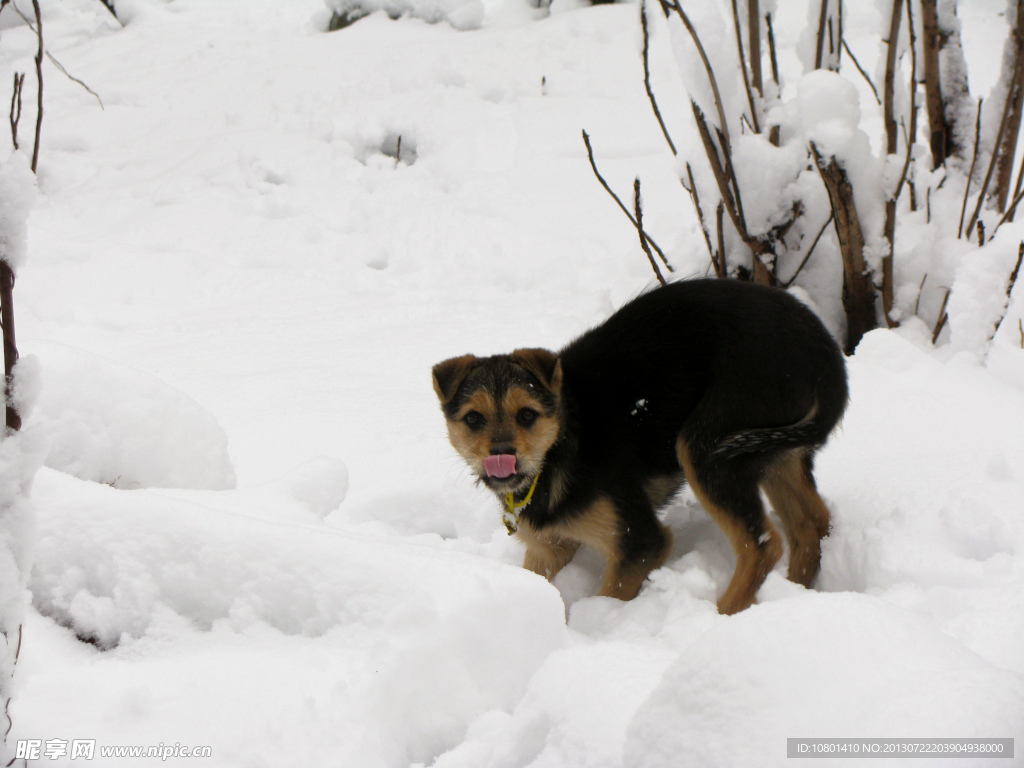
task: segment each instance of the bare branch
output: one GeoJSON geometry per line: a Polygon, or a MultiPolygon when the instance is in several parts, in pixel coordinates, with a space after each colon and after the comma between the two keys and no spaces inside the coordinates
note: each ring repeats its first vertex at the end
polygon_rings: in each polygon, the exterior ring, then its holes
{"type": "Polygon", "coordinates": [[[25,74],[14,72],[13,88],[10,112],[10,122],[13,147],[16,151],[19,147],[18,136],[18,128],[22,112],[22,96],[25,74]]]}
{"type": "Polygon", "coordinates": [[[680,181],[690,194],[693,203],[696,210],[701,228],[710,256],[718,277],[725,277],[720,273],[719,266],[706,223],[698,192],[689,162],[687,162],[686,167],[689,186],[681,180],[680,181]]]}
{"type": "Polygon", "coordinates": [[[661,272],[653,255],[649,244],[643,230],[642,210],[641,199],[641,184],[638,176],[634,182],[634,202],[635,218],[641,246],[650,263],[652,269],[661,285],[666,285],[666,282],[661,272]]]}
{"type": "MultiPolygon", "coordinates": [[[[993,193],[999,210],[1005,212],[1009,194],[1014,160],[1024,104],[1024,68],[1018,65],[1014,67],[1013,75],[1008,85],[1005,110],[1008,116],[1005,127],[1005,131],[1001,130],[997,138],[996,150],[999,156],[997,164],[996,183],[993,193]]],[[[1015,60],[1019,60],[1024,53],[1024,2],[1017,2],[1017,13],[1008,44],[1013,46],[1015,60]]]]}
{"type": "Polygon", "coordinates": [[[646,0],[641,0],[640,11],[643,40],[642,54],[644,74],[644,85],[658,123],[673,155],[678,155],[675,145],[670,136],[661,114],[650,83],[649,50],[649,33],[646,9],[646,0]]]}
{"type": "Polygon", "coordinates": [[[938,318],[932,334],[931,341],[934,346],[945,325],[948,320],[948,316],[946,312],[946,308],[951,289],[946,288],[944,297],[940,307],[938,318]]]}
{"type": "Polygon", "coordinates": [[[748,16],[748,32],[750,51],[751,78],[753,87],[762,99],[764,94],[761,58],[761,45],[759,0],[748,0],[747,4],[748,16]]]}
{"type": "Polygon", "coordinates": [[[846,173],[832,157],[825,161],[812,141],[811,148],[815,162],[829,196],[842,256],[844,274],[843,279],[842,300],[847,319],[847,339],[845,350],[851,354],[863,335],[877,326],[874,308],[874,290],[864,257],[864,238],[854,198],[852,186],[846,173]]]}
{"type": "Polygon", "coordinates": [[[830,211],[829,217],[822,226],[807,252],[795,271],[788,281],[782,282],[782,286],[788,289],[793,283],[808,262],[818,243],[829,225],[835,220],[834,211],[830,211]]]}
{"type": "Polygon", "coordinates": [[[86,83],[70,74],[62,64],[47,50],[46,56],[57,68],[57,69],[69,79],[79,85],[95,98],[100,105],[101,109],[105,109],[102,100],[99,95],[90,88],[86,83]]]}
{"type": "Polygon", "coordinates": [[[723,103],[714,72],[703,45],[687,14],[683,10],[678,0],[673,0],[672,8],[680,18],[694,42],[709,79],[719,120],[719,128],[724,138],[723,150],[727,160],[731,153],[731,145],[726,117],[724,111],[723,103]]]}
{"type": "MultiPolygon", "coordinates": [[[[1004,106],[997,134],[997,148],[993,151],[990,161],[979,195],[976,207],[967,226],[966,233],[969,236],[980,213],[994,171],[1000,154],[999,148],[1007,128],[1013,101],[1008,93],[1004,106]]],[[[1010,82],[1016,82],[1022,70],[1022,57],[1018,56],[1015,62],[1010,82]]]]}
{"type": "Polygon", "coordinates": [[[674,271],[668,262],[664,253],[653,239],[643,229],[628,209],[624,205],[598,170],[594,156],[589,136],[584,129],[582,135],[587,151],[588,159],[595,175],[605,190],[609,193],[637,230],[640,236],[645,239],[657,253],[669,271],[674,271]]]}
{"type": "Polygon", "coordinates": [[[770,12],[766,16],[766,22],[767,38],[769,46],[769,54],[772,72],[773,80],[777,86],[780,84],[777,56],[772,23],[770,12]]]}
{"type": "Polygon", "coordinates": [[[843,47],[846,51],[858,72],[861,74],[869,86],[877,102],[881,107],[882,101],[872,80],[868,74],[863,68],[849,47],[845,39],[841,41],[843,47]]]}
{"type": "Polygon", "coordinates": [[[967,176],[966,181],[961,213],[958,228],[958,240],[963,234],[963,227],[970,188],[978,155],[980,138],[980,129],[983,98],[979,98],[978,102],[975,126],[975,135],[973,149],[972,159],[967,176]]]}
{"type": "Polygon", "coordinates": [[[732,10],[737,48],[740,61],[740,67],[745,90],[751,114],[751,123],[755,133],[760,133],[760,129],[755,102],[750,81],[748,74],[745,51],[744,50],[737,0],[732,0],[732,10]]]}
{"type": "MultiPolygon", "coordinates": [[[[37,168],[41,137],[41,128],[43,116],[43,88],[42,63],[44,52],[43,29],[40,9],[38,0],[31,0],[36,18],[37,28],[38,49],[35,60],[37,79],[37,116],[35,128],[35,136],[31,165],[31,169],[34,174],[37,168]]],[[[20,427],[20,417],[18,421],[20,427]]]]}

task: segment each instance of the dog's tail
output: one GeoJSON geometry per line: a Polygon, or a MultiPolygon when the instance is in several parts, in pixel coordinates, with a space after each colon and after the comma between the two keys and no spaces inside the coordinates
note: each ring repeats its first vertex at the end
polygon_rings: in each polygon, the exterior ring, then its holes
{"type": "Polygon", "coordinates": [[[816,420],[818,413],[818,403],[817,399],[808,413],[798,422],[780,427],[758,428],[736,432],[722,439],[713,450],[712,457],[729,459],[752,453],[758,453],[801,446],[811,446],[823,443],[828,435],[828,430],[822,435],[823,425],[816,420]]]}

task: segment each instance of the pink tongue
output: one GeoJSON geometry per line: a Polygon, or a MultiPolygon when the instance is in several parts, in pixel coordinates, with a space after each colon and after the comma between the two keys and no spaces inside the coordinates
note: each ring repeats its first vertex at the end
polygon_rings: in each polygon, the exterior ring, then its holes
{"type": "Polygon", "coordinates": [[[516,456],[512,454],[497,454],[486,457],[484,463],[485,469],[489,477],[506,478],[516,473],[516,456]]]}

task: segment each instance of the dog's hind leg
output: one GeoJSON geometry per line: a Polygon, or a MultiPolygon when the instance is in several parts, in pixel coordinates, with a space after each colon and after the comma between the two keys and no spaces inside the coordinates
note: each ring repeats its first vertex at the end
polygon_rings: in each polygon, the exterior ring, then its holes
{"type": "Polygon", "coordinates": [[[753,457],[734,459],[715,458],[710,452],[701,453],[692,449],[682,436],[677,443],[678,458],[692,489],[704,508],[729,537],[736,555],[736,566],[731,582],[717,603],[721,614],[733,614],[751,606],[758,590],[781,556],[782,546],[779,536],[766,514],[759,494],[758,483],[761,468],[753,457]]]}
{"type": "Polygon", "coordinates": [[[829,510],[817,492],[812,472],[812,454],[806,449],[797,449],[786,454],[767,471],[763,480],[763,487],[775,511],[783,523],[790,546],[790,558],[788,578],[795,583],[810,586],[820,570],[820,540],[828,534],[830,522],[829,510]]]}

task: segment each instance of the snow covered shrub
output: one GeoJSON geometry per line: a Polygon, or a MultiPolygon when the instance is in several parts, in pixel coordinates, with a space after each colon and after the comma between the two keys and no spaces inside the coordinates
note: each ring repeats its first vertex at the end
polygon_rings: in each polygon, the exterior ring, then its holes
{"type": "MultiPolygon", "coordinates": [[[[807,28],[788,61],[799,61],[803,72],[780,71],[773,17],[776,3],[753,0],[703,2],[660,0],[658,5],[641,4],[645,82],[652,107],[677,162],[677,174],[691,195],[716,275],[806,290],[834,331],[843,334],[850,353],[864,334],[881,323],[893,327],[916,317],[924,319],[936,341],[947,326],[948,312],[966,303],[955,299],[957,291],[980,293],[972,275],[986,273],[986,306],[979,314],[998,320],[1007,304],[1006,286],[1024,229],[1011,223],[1020,199],[1024,166],[1011,186],[1024,86],[1018,31],[1024,29],[1024,4],[1010,3],[1006,17],[1009,27],[1000,80],[982,110],[969,91],[955,0],[881,0],[855,8],[860,36],[848,40],[843,18],[855,13],[837,0],[812,0],[807,28]],[[659,28],[666,28],[699,138],[685,158],[672,139],[650,83],[649,47],[659,28]],[[987,247],[989,269],[960,268],[974,241],[987,247]],[[856,48],[863,58],[873,42],[877,50],[873,78],[852,52],[856,48]],[[990,290],[992,272],[1001,275],[1001,290],[990,290]]],[[[981,334],[972,325],[970,347],[981,350],[992,338],[994,322],[981,334]]],[[[951,322],[953,337],[964,323],[951,322]]]]}

